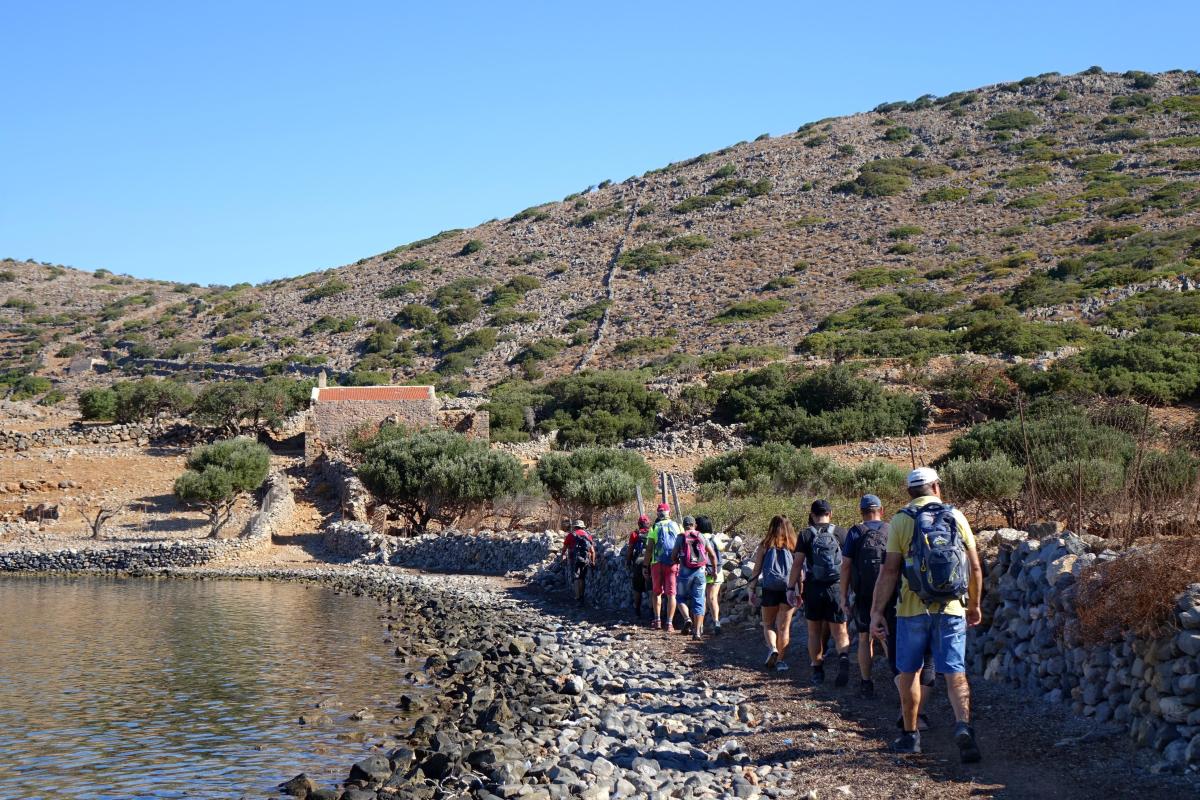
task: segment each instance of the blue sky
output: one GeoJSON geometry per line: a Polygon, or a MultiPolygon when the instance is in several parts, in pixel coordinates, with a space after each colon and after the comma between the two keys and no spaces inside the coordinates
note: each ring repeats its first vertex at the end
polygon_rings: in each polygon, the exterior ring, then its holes
{"type": "Polygon", "coordinates": [[[927,2],[923,3],[687,2],[345,2],[0,2],[0,255],[205,284],[259,281],[340,265],[449,227],[466,227],[568,194],[605,179],[616,180],[764,133],[783,134],[812,119],[864,110],[884,101],[937,94],[1054,70],[1070,74],[1096,63],[1110,70],[1197,68],[1200,4],[1193,2],[927,2]]]}

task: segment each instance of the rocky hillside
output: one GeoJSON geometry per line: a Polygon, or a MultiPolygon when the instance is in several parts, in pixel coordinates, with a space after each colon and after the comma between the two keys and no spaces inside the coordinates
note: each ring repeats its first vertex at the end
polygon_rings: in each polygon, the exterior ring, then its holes
{"type": "Polygon", "coordinates": [[[654,365],[659,373],[720,365],[713,354],[736,346],[742,359],[840,355],[893,356],[964,352],[1023,356],[1087,345],[1093,335],[1124,336],[1146,319],[1145,308],[1111,313],[1114,302],[1148,289],[1189,290],[1200,267],[1200,80],[1194,72],[1113,74],[1094,69],[1071,77],[1051,74],[949,95],[881,105],[872,111],[805,124],[796,133],[744,142],[616,183],[611,182],[466,230],[451,230],[345,266],[255,286],[211,287],[168,284],[11,259],[0,265],[0,357],[5,365],[59,378],[69,358],[86,355],[169,359],[199,364],[324,364],[361,382],[415,378],[436,369],[441,381],[479,389],[515,374],[552,375],[590,367],[654,365]],[[995,331],[999,308],[1012,311],[995,331]]]}

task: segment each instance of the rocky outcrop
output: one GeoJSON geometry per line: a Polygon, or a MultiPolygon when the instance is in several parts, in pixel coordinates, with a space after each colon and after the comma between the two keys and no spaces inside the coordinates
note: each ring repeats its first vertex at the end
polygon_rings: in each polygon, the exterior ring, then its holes
{"type": "Polygon", "coordinates": [[[988,558],[984,597],[984,625],[970,633],[969,669],[990,678],[1034,693],[1048,702],[1070,704],[1074,712],[1095,721],[1099,730],[1124,731],[1140,746],[1152,747],[1163,754],[1157,768],[1175,770],[1200,762],[1200,583],[1194,584],[1178,599],[1165,633],[1152,640],[1128,635],[1116,644],[1087,645],[1079,637],[1074,603],[1076,582],[1083,568],[1097,561],[1122,557],[1106,548],[1104,540],[1070,534],[1038,540],[1017,531],[1006,530],[987,536],[996,553],[988,558]]]}

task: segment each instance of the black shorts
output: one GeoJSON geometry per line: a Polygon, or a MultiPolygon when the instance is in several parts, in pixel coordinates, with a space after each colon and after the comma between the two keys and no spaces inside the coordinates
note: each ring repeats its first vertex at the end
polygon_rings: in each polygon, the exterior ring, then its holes
{"type": "Polygon", "coordinates": [[[842,623],[846,621],[845,614],[840,605],[840,588],[837,583],[825,584],[808,581],[804,585],[804,615],[807,620],[835,623],[842,623]]]}
{"type": "Polygon", "coordinates": [[[631,579],[632,591],[639,593],[643,593],[647,591],[647,576],[642,566],[638,565],[634,565],[631,569],[631,579]]]}
{"type": "Polygon", "coordinates": [[[571,574],[573,579],[577,581],[584,580],[588,569],[588,563],[580,561],[572,563],[571,568],[571,574]]]}
{"type": "Polygon", "coordinates": [[[767,608],[775,607],[783,605],[787,605],[787,594],[786,590],[764,589],[761,590],[761,603],[762,607],[767,608]]]}

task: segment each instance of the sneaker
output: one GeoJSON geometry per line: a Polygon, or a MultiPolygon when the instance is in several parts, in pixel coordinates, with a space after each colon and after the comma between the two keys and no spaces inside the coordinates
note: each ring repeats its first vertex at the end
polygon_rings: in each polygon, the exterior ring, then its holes
{"type": "Polygon", "coordinates": [[[702,640],[702,636],[698,633],[693,633],[692,636],[692,640],[695,641],[700,641],[702,640]]]}
{"type": "Polygon", "coordinates": [[[775,668],[779,672],[785,672],[790,669],[789,665],[783,661],[778,661],[775,668]]]}
{"type": "Polygon", "coordinates": [[[775,668],[777,664],[779,656],[777,649],[772,648],[768,653],[767,657],[764,664],[765,668],[769,670],[775,668]]]}
{"type": "Polygon", "coordinates": [[[651,628],[658,630],[662,628],[662,623],[660,619],[656,618],[651,622],[651,628]]]}
{"type": "Polygon", "coordinates": [[[875,695],[873,680],[869,679],[863,679],[860,684],[859,697],[863,699],[872,699],[875,695]]]}
{"type": "Polygon", "coordinates": [[[721,626],[718,624],[714,625],[713,634],[715,636],[719,636],[721,632],[721,626]]]}
{"type": "Polygon", "coordinates": [[[838,666],[834,685],[837,687],[843,687],[847,685],[849,680],[849,660],[847,655],[841,655],[838,659],[838,666]]]}
{"type": "Polygon", "coordinates": [[[954,739],[960,753],[960,759],[962,763],[975,763],[980,761],[982,756],[976,740],[972,726],[965,722],[960,722],[955,725],[954,739]]]}
{"type": "Polygon", "coordinates": [[[900,737],[893,741],[890,749],[894,752],[900,754],[921,754],[920,736],[919,732],[903,732],[900,737]]]}
{"type": "Polygon", "coordinates": [[[812,670],[811,681],[814,686],[818,686],[823,684],[825,680],[825,672],[823,664],[818,665],[813,665],[812,670]]]}

